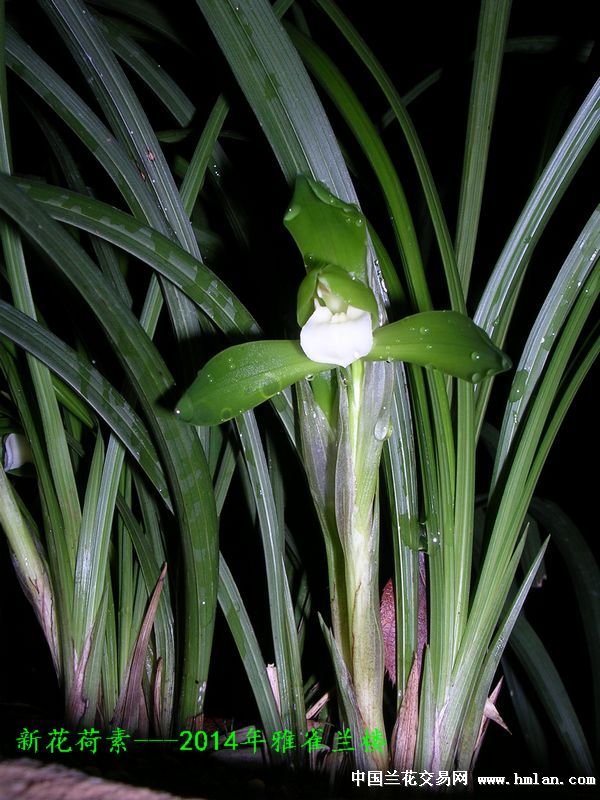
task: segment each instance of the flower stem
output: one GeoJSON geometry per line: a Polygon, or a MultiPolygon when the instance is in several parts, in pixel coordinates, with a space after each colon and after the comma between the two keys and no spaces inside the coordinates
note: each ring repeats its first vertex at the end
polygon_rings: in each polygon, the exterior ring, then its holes
{"type": "Polygon", "coordinates": [[[358,708],[366,730],[361,734],[381,735],[382,749],[371,752],[372,760],[379,769],[387,764],[382,704],[383,684],[383,640],[379,615],[378,588],[378,549],[379,545],[378,514],[374,514],[374,498],[382,443],[376,442],[371,425],[365,426],[365,421],[371,417],[372,410],[366,406],[365,389],[366,381],[364,361],[357,361],[350,366],[347,383],[348,403],[347,451],[350,464],[346,474],[348,502],[344,504],[347,518],[339,521],[344,523],[347,602],[348,606],[351,650],[351,669],[358,708]]]}

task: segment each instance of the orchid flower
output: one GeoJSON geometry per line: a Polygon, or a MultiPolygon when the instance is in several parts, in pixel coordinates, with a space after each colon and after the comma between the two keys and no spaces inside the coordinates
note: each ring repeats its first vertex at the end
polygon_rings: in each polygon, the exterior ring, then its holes
{"type": "Polygon", "coordinates": [[[371,290],[346,271],[332,264],[323,268],[311,270],[300,286],[298,294],[298,322],[301,327],[300,344],[303,351],[311,360],[346,367],[358,359],[369,354],[373,345],[373,328],[377,322],[377,306],[375,298],[371,290]],[[312,303],[312,314],[306,316],[312,303]]]}
{"type": "Polygon", "coordinates": [[[10,433],[4,438],[3,447],[3,470],[8,471],[19,469],[24,464],[33,460],[32,452],[27,439],[22,434],[10,433]]]}
{"type": "Polygon", "coordinates": [[[258,405],[299,380],[337,368],[349,368],[358,360],[400,360],[438,369],[452,376],[475,382],[510,368],[511,362],[493,343],[487,335],[466,316],[453,311],[430,311],[412,315],[384,326],[379,326],[377,302],[367,283],[366,263],[367,253],[366,225],[360,209],[333,196],[324,185],[303,176],[298,176],[293,200],[283,220],[303,255],[307,273],[298,290],[297,318],[300,329],[300,340],[255,341],[229,347],[208,361],[179,402],[175,412],[184,420],[200,425],[216,425],[258,405]]]}

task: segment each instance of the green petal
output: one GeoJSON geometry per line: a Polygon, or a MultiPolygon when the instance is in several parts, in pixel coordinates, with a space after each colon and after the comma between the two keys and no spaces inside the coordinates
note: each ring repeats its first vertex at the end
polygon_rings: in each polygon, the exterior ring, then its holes
{"type": "Polygon", "coordinates": [[[350,276],[346,271],[335,265],[328,265],[320,271],[319,282],[325,286],[334,294],[342,298],[344,302],[356,308],[367,311],[372,315],[373,324],[377,324],[378,314],[377,305],[373,291],[360,280],[350,276]]]}
{"type": "Polygon", "coordinates": [[[256,341],[230,347],[216,355],[202,368],[191,386],[179,401],[176,412],[183,420],[199,425],[215,425],[226,421],[258,405],[292,384],[313,374],[332,369],[332,365],[318,364],[307,358],[297,341],[282,340],[278,341],[256,341]]]}
{"type": "Polygon", "coordinates": [[[304,325],[314,311],[314,300],[316,293],[318,279],[320,270],[316,269],[311,269],[300,284],[297,296],[297,321],[300,328],[304,325]]]}
{"type": "Polygon", "coordinates": [[[352,204],[344,202],[330,193],[324,185],[301,175],[296,178],[295,191],[289,208],[284,217],[284,223],[296,242],[307,266],[320,266],[328,264],[335,264],[365,280],[367,243],[365,219],[358,207],[352,204]]]}
{"type": "Polygon", "coordinates": [[[485,332],[464,315],[453,311],[429,311],[410,316],[374,331],[374,345],[366,360],[399,360],[436,368],[448,374],[475,383],[500,372],[510,369],[512,361],[496,347],[485,332]]]}
{"type": "Polygon", "coordinates": [[[373,291],[360,280],[351,276],[348,272],[340,267],[330,264],[323,268],[310,270],[301,283],[298,291],[297,310],[297,318],[299,326],[303,326],[314,311],[314,299],[316,295],[318,284],[328,289],[345,303],[362,310],[368,311],[372,317],[373,325],[377,324],[378,310],[373,291]]]}

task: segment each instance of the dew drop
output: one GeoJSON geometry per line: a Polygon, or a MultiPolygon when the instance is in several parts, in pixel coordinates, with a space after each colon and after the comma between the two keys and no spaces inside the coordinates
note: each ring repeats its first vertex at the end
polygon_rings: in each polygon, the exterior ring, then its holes
{"type": "Polygon", "coordinates": [[[382,273],[379,269],[378,273],[378,277],[381,288],[384,293],[387,294],[388,292],[387,286],[382,273]]]}
{"type": "Polygon", "coordinates": [[[474,361],[478,361],[481,359],[481,355],[479,352],[475,351],[474,350],[471,354],[471,359],[474,361]]]}
{"type": "Polygon", "coordinates": [[[376,440],[380,441],[384,441],[391,435],[391,431],[389,423],[387,416],[385,418],[381,418],[376,422],[374,430],[374,435],[376,440]]]}
{"type": "Polygon", "coordinates": [[[520,400],[525,390],[529,374],[528,370],[523,369],[517,372],[514,378],[509,398],[509,402],[516,402],[520,400]]]}
{"type": "Polygon", "coordinates": [[[421,327],[420,327],[419,331],[421,335],[426,335],[428,334],[430,330],[428,327],[424,326],[423,326],[421,327]]]}

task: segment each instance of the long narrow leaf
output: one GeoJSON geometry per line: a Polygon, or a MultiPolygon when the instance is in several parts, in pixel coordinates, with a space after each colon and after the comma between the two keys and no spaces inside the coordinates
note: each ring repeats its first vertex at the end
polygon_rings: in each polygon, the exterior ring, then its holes
{"type": "Polygon", "coordinates": [[[184,660],[180,719],[188,721],[202,711],[204,694],[197,689],[206,685],[216,602],[217,580],[217,555],[216,514],[209,472],[202,449],[194,433],[181,424],[161,405],[161,399],[174,385],[166,366],[153,345],[127,307],[121,304],[87,256],[68,235],[5,177],[0,177],[0,207],[20,225],[26,234],[39,244],[52,262],[78,290],[103,328],[121,360],[155,436],[169,477],[173,501],[181,528],[185,557],[190,566],[186,608],[189,629],[193,634],[187,638],[184,660]]]}
{"type": "Polygon", "coordinates": [[[142,421],[135,411],[90,362],[69,347],[48,330],[0,299],[0,332],[35,356],[66,382],[91,405],[98,415],[104,419],[146,473],[168,506],[170,506],[167,487],[154,446],[142,421]]]}
{"type": "MultiPolygon", "coordinates": [[[[600,79],[594,85],[577,112],[539,179],[506,243],[484,292],[474,318],[475,322],[484,328],[498,346],[502,347],[514,310],[520,289],[535,246],[556,207],[600,133],[600,79]]],[[[477,393],[476,429],[478,430],[491,388],[490,382],[481,387],[477,393]]]]}
{"type": "Polygon", "coordinates": [[[594,761],[581,726],[563,683],[555,667],[535,632],[526,619],[522,618],[516,622],[510,642],[511,647],[525,667],[553,725],[558,734],[572,767],[581,775],[592,775],[595,770],[594,761]]]}

